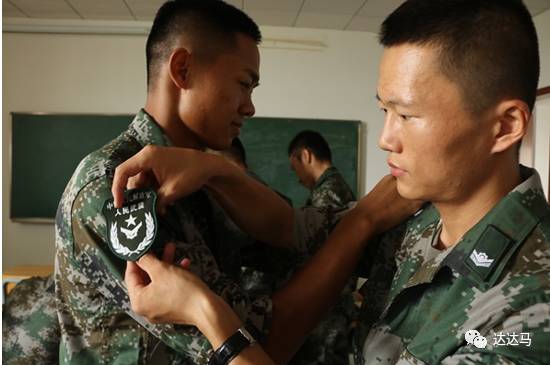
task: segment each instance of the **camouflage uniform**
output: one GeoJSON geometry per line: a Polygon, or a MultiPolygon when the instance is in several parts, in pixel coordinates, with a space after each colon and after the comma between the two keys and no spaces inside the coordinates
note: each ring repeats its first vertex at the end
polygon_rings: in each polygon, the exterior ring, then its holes
{"type": "Polygon", "coordinates": [[[379,245],[369,244],[368,254],[371,258],[368,279],[361,291],[365,298],[355,337],[356,364],[443,364],[447,365],[474,364],[550,364],[550,208],[545,200],[538,175],[535,171],[522,168],[522,174],[525,180],[506,196],[453,247],[440,251],[434,248],[438,241],[441,228],[438,212],[431,205],[397,229],[385,235],[379,245]],[[488,340],[483,349],[466,343],[465,332],[475,329],[488,340]]]}
{"type": "Polygon", "coordinates": [[[54,293],[54,283],[52,275],[47,277],[33,277],[19,282],[7,296],[3,306],[2,331],[2,363],[8,365],[57,364],[59,349],[59,330],[54,293]]]}
{"type": "MultiPolygon", "coordinates": [[[[90,154],[80,163],[63,194],[56,217],[56,243],[55,286],[61,335],[59,359],[61,364],[163,364],[205,364],[211,351],[209,343],[195,327],[188,326],[151,324],[131,310],[123,277],[126,262],[114,256],[107,245],[107,229],[105,219],[101,212],[105,200],[111,197],[111,180],[115,167],[136,153],[147,144],[169,145],[168,139],[150,116],[141,110],[125,132],[99,150],[90,154]]],[[[236,283],[240,266],[238,259],[239,245],[229,240],[232,236],[223,214],[204,191],[200,190],[177,202],[160,221],[157,238],[153,249],[159,253],[166,242],[173,241],[177,247],[176,258],[189,257],[192,261],[191,270],[205,281],[210,288],[228,302],[242,319],[262,331],[268,328],[271,315],[271,300],[265,295],[252,300],[236,283]]]]}
{"type": "MultiPolygon", "coordinates": [[[[295,267],[297,263],[297,255],[295,250],[285,247],[275,247],[262,242],[257,242],[249,236],[242,232],[243,238],[240,251],[241,266],[239,282],[249,295],[253,297],[260,295],[267,295],[271,296],[280,286],[288,280],[292,271],[295,267]]],[[[250,170],[247,170],[247,175],[258,181],[271,189],[259,176],[250,170]]],[[[291,199],[277,191],[272,189],[275,192],[291,206],[293,205],[291,199]]]]}
{"type": "Polygon", "coordinates": [[[338,209],[344,207],[349,203],[356,200],[352,191],[336,167],[332,166],[325,170],[321,176],[317,180],[311,190],[311,193],[304,206],[312,206],[320,208],[330,207],[338,209]]]}
{"type": "MultiPolygon", "coordinates": [[[[300,349],[289,364],[294,365],[318,365],[325,364],[329,365],[347,364],[349,355],[352,351],[350,337],[351,327],[357,315],[357,311],[352,294],[355,289],[357,278],[352,277],[343,291],[339,301],[327,316],[309,335],[300,349]]],[[[326,169],[317,180],[305,205],[323,209],[344,209],[348,203],[356,201],[353,193],[336,167],[332,166],[326,169]]],[[[305,263],[306,259],[302,257],[301,262],[305,263]]]]}

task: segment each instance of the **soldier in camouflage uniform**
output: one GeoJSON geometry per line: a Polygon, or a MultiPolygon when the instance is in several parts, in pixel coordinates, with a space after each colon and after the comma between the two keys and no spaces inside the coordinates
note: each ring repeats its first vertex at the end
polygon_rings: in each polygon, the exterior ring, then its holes
{"type": "Polygon", "coordinates": [[[330,207],[334,209],[338,209],[345,208],[348,203],[356,200],[352,191],[336,167],[332,165],[332,159],[330,147],[322,135],[314,131],[306,130],[299,133],[293,138],[289,144],[288,151],[291,167],[298,177],[301,184],[310,190],[310,195],[304,206],[311,206],[321,208],[330,207]]]}
{"type": "MultiPolygon", "coordinates": [[[[288,151],[291,167],[298,177],[301,184],[310,190],[310,194],[304,206],[325,209],[341,210],[346,208],[348,204],[356,200],[352,191],[337,168],[331,164],[332,157],[329,145],[320,133],[309,130],[305,130],[298,133],[289,143],[288,151]]],[[[290,363],[294,365],[319,364],[347,364],[349,355],[352,351],[350,343],[352,322],[356,319],[357,311],[352,294],[356,287],[357,277],[352,277],[342,292],[340,300],[325,320],[316,327],[308,337],[301,348],[290,363]]],[[[299,259],[302,266],[306,261],[308,255],[302,255],[299,259]]]]}
{"type": "MultiPolygon", "coordinates": [[[[116,166],[148,145],[226,148],[238,133],[243,119],[255,114],[250,94],[258,82],[259,58],[257,44],[261,38],[257,25],[239,10],[218,0],[167,1],[158,11],[147,42],[148,90],[146,107],[137,114],[127,130],[105,146],[84,158],[75,171],[63,194],[56,217],[55,289],[61,334],[59,360],[60,364],[204,364],[211,349],[208,342],[194,327],[152,324],[132,311],[123,280],[125,261],[114,255],[107,246],[108,232],[102,206],[111,195],[112,176],[116,166]]],[[[267,329],[271,315],[271,300],[266,296],[251,299],[236,283],[240,264],[238,260],[239,242],[230,242],[231,234],[223,214],[203,189],[174,203],[160,220],[155,246],[158,253],[168,241],[177,243],[177,256],[193,259],[191,269],[232,306],[247,321],[263,332],[267,329]]]]}
{"type": "Polygon", "coordinates": [[[47,277],[34,277],[20,281],[6,297],[2,313],[2,363],[8,365],[53,364],[58,364],[59,342],[60,334],[55,302],[54,279],[51,275],[47,277]]]}
{"type": "Polygon", "coordinates": [[[434,205],[430,205],[401,228],[383,238],[377,247],[373,245],[369,279],[361,289],[365,299],[355,339],[357,345],[356,364],[442,364],[449,365],[472,364],[541,364],[550,362],[550,352],[547,345],[550,340],[550,208],[545,200],[538,173],[525,167],[522,171],[523,182],[507,195],[480,221],[469,230],[454,247],[443,250],[436,249],[442,229],[441,217],[434,205]],[[474,329],[487,340],[486,347],[479,348],[466,342],[465,333],[474,329]],[[499,341],[499,334],[508,337],[517,336],[515,344],[499,341]]]}
{"type": "MultiPolygon", "coordinates": [[[[535,101],[539,67],[537,37],[530,14],[520,0],[408,0],[392,13],[382,24],[381,41],[385,48],[381,62],[377,96],[386,117],[379,145],[389,152],[388,162],[402,197],[431,201],[424,209],[401,226],[368,245],[359,268],[368,279],[361,291],[365,298],[354,340],[357,364],[550,364],[550,207],[544,196],[538,172],[518,165],[518,144],[525,133],[535,101]]],[[[310,211],[294,229],[302,232],[305,243],[324,239],[328,220],[318,213],[310,211]]],[[[319,263],[320,251],[305,268],[319,263]]],[[[207,318],[190,318],[199,323],[207,318]]],[[[296,324],[289,332],[301,330],[296,324]]],[[[324,248],[333,243],[330,237],[324,248]]],[[[305,307],[293,307],[298,312],[305,307]]]]}
{"type": "Polygon", "coordinates": [[[401,196],[433,202],[401,228],[383,238],[378,246],[373,245],[369,253],[368,280],[361,290],[365,299],[355,338],[357,364],[538,364],[550,362],[550,352],[546,344],[550,341],[550,212],[537,172],[518,165],[518,144],[525,133],[536,96],[539,62],[536,32],[530,14],[521,1],[475,0],[408,0],[383,22],[380,39],[385,48],[381,62],[378,89],[379,104],[386,114],[384,128],[378,144],[388,152],[388,162],[401,196]],[[515,342],[499,341],[499,336],[515,337],[515,342]]]}
{"type": "Polygon", "coordinates": [[[320,208],[327,207],[340,208],[344,207],[349,203],[356,200],[354,195],[350,188],[339,171],[335,166],[332,166],[327,168],[317,180],[311,189],[310,195],[306,201],[305,206],[312,206],[320,208]]]}

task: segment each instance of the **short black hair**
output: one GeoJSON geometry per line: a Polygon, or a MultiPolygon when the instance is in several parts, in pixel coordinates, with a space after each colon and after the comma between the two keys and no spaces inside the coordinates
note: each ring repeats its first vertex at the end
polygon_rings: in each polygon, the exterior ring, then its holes
{"type": "Polygon", "coordinates": [[[330,148],[327,142],[321,134],[312,130],[305,130],[298,133],[290,142],[288,148],[288,157],[294,156],[299,157],[300,152],[304,149],[308,149],[318,160],[332,162],[332,157],[330,148]]]}
{"type": "Polygon", "coordinates": [[[406,43],[436,47],[439,53],[439,65],[444,75],[459,86],[468,109],[473,112],[481,112],[492,106],[504,97],[518,98],[526,102],[531,111],[534,105],[539,75],[539,55],[537,35],[530,13],[521,0],[407,0],[383,21],[379,35],[380,43],[386,47],[401,45],[406,43]]]}
{"type": "Polygon", "coordinates": [[[241,10],[220,0],[171,0],[164,3],[158,10],[148,37],[146,45],[147,79],[148,89],[153,85],[160,66],[170,55],[179,38],[183,35],[194,44],[199,56],[206,62],[225,51],[230,50],[236,46],[236,34],[241,33],[251,37],[258,45],[261,41],[262,36],[257,24],[241,10]]]}

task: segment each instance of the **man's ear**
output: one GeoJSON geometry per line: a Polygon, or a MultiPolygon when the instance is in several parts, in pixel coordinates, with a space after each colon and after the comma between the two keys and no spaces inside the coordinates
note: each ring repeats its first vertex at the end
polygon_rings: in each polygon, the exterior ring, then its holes
{"type": "Polygon", "coordinates": [[[181,89],[185,89],[189,88],[189,72],[190,58],[191,56],[189,52],[186,48],[177,48],[171,53],[169,61],[169,65],[170,77],[174,85],[181,89]]]}
{"type": "Polygon", "coordinates": [[[493,128],[494,143],[491,152],[496,153],[504,151],[520,141],[526,133],[531,114],[527,104],[523,101],[514,99],[501,102],[496,108],[496,117],[493,128]]]}
{"type": "Polygon", "coordinates": [[[308,150],[310,149],[304,148],[301,151],[301,160],[303,164],[310,164],[311,162],[311,158],[312,156],[311,151],[308,150]]]}

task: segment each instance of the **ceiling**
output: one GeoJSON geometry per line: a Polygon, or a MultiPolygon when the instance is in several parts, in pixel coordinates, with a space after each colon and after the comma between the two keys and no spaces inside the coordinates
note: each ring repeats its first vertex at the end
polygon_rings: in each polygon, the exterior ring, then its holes
{"type": "MultiPolygon", "coordinates": [[[[380,25],[385,17],[404,0],[226,0],[230,3],[246,12],[260,25],[329,29],[377,32],[380,25]]],[[[155,12],[165,0],[2,0],[3,18],[13,18],[63,20],[100,20],[133,21],[152,21],[155,12]]],[[[546,10],[550,9],[550,0],[524,0],[532,15],[535,16],[546,10]]]]}

